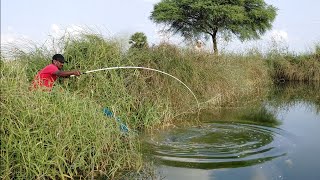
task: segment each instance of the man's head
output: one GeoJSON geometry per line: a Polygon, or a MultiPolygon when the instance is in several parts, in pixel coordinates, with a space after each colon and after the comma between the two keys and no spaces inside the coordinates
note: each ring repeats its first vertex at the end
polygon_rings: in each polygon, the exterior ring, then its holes
{"type": "Polygon", "coordinates": [[[198,47],[202,47],[203,43],[201,40],[197,40],[196,44],[198,47]]]}
{"type": "Polygon", "coordinates": [[[58,67],[58,69],[62,69],[65,62],[66,62],[63,56],[64,55],[59,54],[55,54],[52,58],[52,63],[58,67]]]}

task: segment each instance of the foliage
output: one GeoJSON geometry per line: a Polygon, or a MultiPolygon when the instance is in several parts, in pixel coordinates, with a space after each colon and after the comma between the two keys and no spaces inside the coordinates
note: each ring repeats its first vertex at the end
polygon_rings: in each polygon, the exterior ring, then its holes
{"type": "Polygon", "coordinates": [[[81,34],[78,38],[67,39],[64,45],[64,55],[68,62],[67,68],[72,69],[87,70],[96,69],[108,66],[114,65],[118,65],[121,54],[120,47],[119,43],[114,41],[108,40],[103,37],[99,35],[93,34],[81,34]]]}
{"type": "MultiPolygon", "coordinates": [[[[92,178],[100,176],[108,178],[115,178],[120,171],[132,170],[136,170],[142,167],[142,158],[139,153],[139,143],[135,141],[135,135],[130,133],[125,141],[114,120],[104,116],[100,105],[88,96],[82,96],[75,92],[64,90],[59,85],[50,93],[38,91],[29,91],[29,85],[26,69],[31,66],[24,66],[25,61],[13,61],[11,62],[5,62],[3,68],[1,68],[1,85],[0,104],[1,114],[0,125],[1,147],[0,169],[1,179],[39,179],[92,178]]],[[[33,60],[29,62],[36,64],[33,60]]]]}
{"type": "Polygon", "coordinates": [[[135,33],[130,37],[129,44],[131,44],[131,48],[136,48],[140,49],[149,47],[148,46],[147,37],[143,32],[137,32],[135,33]]]}
{"type": "Polygon", "coordinates": [[[241,40],[254,39],[258,38],[272,27],[272,23],[276,15],[276,8],[270,5],[268,5],[262,0],[239,0],[235,1],[215,0],[163,0],[156,4],[150,18],[156,23],[164,24],[169,26],[168,31],[171,31],[175,33],[180,33],[184,38],[189,39],[193,37],[199,37],[205,35],[209,35],[212,39],[215,53],[218,54],[217,43],[217,37],[218,33],[228,35],[232,34],[241,40]]]}
{"type": "MultiPolygon", "coordinates": [[[[165,127],[184,115],[198,110],[194,98],[186,88],[170,77],[152,71],[127,69],[104,71],[83,75],[77,78],[64,79],[56,84],[52,93],[47,93],[28,90],[30,82],[40,68],[49,63],[52,56],[43,51],[37,49],[31,52],[20,54],[12,61],[2,61],[0,78],[1,82],[0,106],[1,110],[0,128],[1,142],[1,178],[6,179],[14,178],[29,179],[59,179],[68,178],[81,179],[96,178],[100,175],[110,179],[115,179],[129,171],[140,173],[143,165],[139,138],[135,135],[146,130],[152,130],[159,127],[165,127]],[[103,116],[102,109],[107,106],[118,117],[127,124],[131,133],[128,139],[122,137],[117,124],[113,119],[103,116]]],[[[245,96],[251,96],[243,102],[258,101],[256,95],[264,92],[271,81],[268,67],[272,67],[260,53],[253,53],[245,55],[227,54],[216,56],[209,53],[195,53],[170,44],[159,44],[152,48],[138,49],[134,51],[123,51],[119,42],[111,40],[92,34],[84,34],[78,38],[68,39],[65,43],[63,53],[70,63],[64,65],[66,69],[78,69],[83,71],[115,66],[140,66],[153,68],[169,73],[184,82],[195,94],[199,100],[201,109],[228,107],[239,105],[245,96]]],[[[256,114],[250,114],[244,119],[255,121],[263,120],[268,121],[272,118],[263,119],[262,116],[269,115],[266,111],[257,109],[256,114]]],[[[290,61],[300,63],[299,56],[290,61]]],[[[272,55],[273,61],[283,57],[272,55]]],[[[312,54],[303,58],[317,58],[312,54]]]]}
{"type": "Polygon", "coordinates": [[[286,53],[284,54],[280,52],[278,53],[271,53],[267,55],[267,60],[272,78],[276,81],[280,82],[287,81],[315,81],[320,82],[320,59],[317,50],[313,53],[309,54],[302,54],[298,55],[290,53],[286,53]]]}
{"type": "Polygon", "coordinates": [[[318,58],[319,62],[320,60],[320,43],[317,43],[315,46],[315,53],[314,57],[318,58]]]}

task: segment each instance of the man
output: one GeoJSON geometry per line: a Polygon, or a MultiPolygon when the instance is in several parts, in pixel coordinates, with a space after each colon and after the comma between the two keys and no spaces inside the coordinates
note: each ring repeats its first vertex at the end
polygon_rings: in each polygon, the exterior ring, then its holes
{"type": "Polygon", "coordinates": [[[66,62],[62,54],[55,54],[52,58],[52,63],[48,65],[38,72],[38,73],[35,77],[32,83],[32,87],[35,89],[41,88],[42,89],[46,91],[51,91],[51,90],[53,87],[54,83],[58,77],[69,77],[72,75],[79,76],[81,75],[80,71],[75,70],[71,71],[63,71],[62,69],[65,62],[66,62]]]}
{"type": "Polygon", "coordinates": [[[196,45],[195,47],[194,47],[197,52],[201,52],[203,50],[203,46],[204,44],[201,40],[197,40],[196,45]]]}

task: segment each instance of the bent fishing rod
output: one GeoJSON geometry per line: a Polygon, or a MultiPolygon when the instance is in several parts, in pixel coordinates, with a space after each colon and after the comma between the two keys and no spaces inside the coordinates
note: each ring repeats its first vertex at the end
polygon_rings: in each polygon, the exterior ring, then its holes
{"type": "MultiPolygon", "coordinates": [[[[119,66],[117,67],[112,67],[104,68],[93,70],[87,71],[82,73],[82,74],[86,74],[101,71],[113,70],[118,69],[141,69],[153,71],[158,72],[164,74],[173,78],[185,86],[191,94],[192,94],[196,101],[197,102],[198,110],[200,110],[200,106],[199,102],[197,98],[193,92],[186,84],[176,77],[168,73],[164,72],[160,70],[155,69],[146,67],[132,66],[119,66]]],[[[73,75],[69,76],[71,77],[75,76],[73,75]]]]}

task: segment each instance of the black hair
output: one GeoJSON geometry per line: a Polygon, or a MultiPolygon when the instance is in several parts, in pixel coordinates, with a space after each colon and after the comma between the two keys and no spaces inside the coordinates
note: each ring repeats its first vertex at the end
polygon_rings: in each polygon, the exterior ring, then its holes
{"type": "Polygon", "coordinates": [[[64,56],[61,54],[55,54],[52,58],[52,63],[54,59],[55,60],[56,60],[63,63],[65,62],[64,56]]]}

